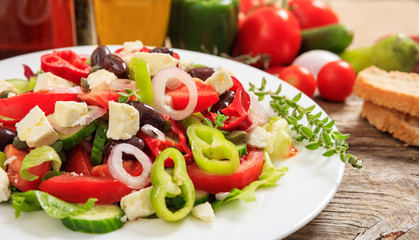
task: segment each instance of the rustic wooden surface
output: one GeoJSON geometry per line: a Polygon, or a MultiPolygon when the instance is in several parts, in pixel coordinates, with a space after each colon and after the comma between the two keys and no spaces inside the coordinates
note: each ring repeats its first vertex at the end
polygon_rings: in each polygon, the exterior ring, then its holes
{"type": "MultiPolygon", "coordinates": [[[[351,135],[348,141],[350,147],[349,152],[364,160],[364,169],[358,170],[347,164],[343,180],[335,196],[324,210],[313,220],[301,229],[285,240],[304,239],[365,239],[370,240],[383,239],[419,239],[419,147],[406,147],[399,141],[393,138],[388,134],[380,132],[360,116],[363,100],[356,96],[352,96],[343,103],[335,103],[327,102],[318,97],[314,99],[335,121],[340,131],[351,135]]],[[[331,5],[337,12],[342,22],[352,27],[355,33],[353,44],[349,47],[367,46],[383,35],[390,33],[402,32],[419,35],[419,0],[329,0],[331,5]]]]}

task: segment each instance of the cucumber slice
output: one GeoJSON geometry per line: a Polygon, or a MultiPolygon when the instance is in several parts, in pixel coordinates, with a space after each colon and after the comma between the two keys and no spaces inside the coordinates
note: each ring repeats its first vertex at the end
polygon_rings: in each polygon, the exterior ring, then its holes
{"type": "Polygon", "coordinates": [[[5,80],[14,86],[18,92],[18,94],[21,94],[30,90],[29,87],[29,81],[24,79],[7,79],[9,80],[5,80]]]}
{"type": "Polygon", "coordinates": [[[196,198],[195,201],[194,206],[204,203],[208,201],[209,197],[210,194],[207,192],[196,190],[195,191],[196,198]]]}
{"type": "Polygon", "coordinates": [[[98,126],[96,130],[95,136],[92,147],[91,158],[90,160],[93,165],[96,166],[102,163],[102,158],[104,146],[107,138],[106,139],[107,126],[105,123],[101,122],[98,126]]]}
{"type": "Polygon", "coordinates": [[[236,145],[239,155],[239,157],[245,156],[247,153],[247,146],[244,142],[243,144],[240,144],[236,145]]]}
{"type": "Polygon", "coordinates": [[[121,220],[123,213],[122,209],[116,205],[97,205],[90,210],[84,213],[74,216],[68,217],[61,219],[62,223],[68,228],[74,231],[82,232],[87,233],[106,233],[114,231],[122,227],[123,223],[121,220]]]}
{"type": "Polygon", "coordinates": [[[67,134],[59,133],[58,132],[59,138],[63,143],[63,149],[67,150],[77,145],[89,137],[96,129],[98,125],[99,124],[97,120],[95,120],[81,129],[75,133],[71,134],[67,134]]]}

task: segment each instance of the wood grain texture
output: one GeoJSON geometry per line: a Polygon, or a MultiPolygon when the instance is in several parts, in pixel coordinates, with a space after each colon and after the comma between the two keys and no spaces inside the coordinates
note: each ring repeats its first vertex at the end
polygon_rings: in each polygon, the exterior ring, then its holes
{"type": "Polygon", "coordinates": [[[336,194],[329,204],[317,217],[304,227],[285,239],[355,239],[360,240],[369,239],[419,239],[419,147],[406,147],[399,141],[393,138],[389,134],[380,132],[360,116],[363,100],[353,95],[344,103],[335,103],[327,102],[319,98],[314,99],[335,121],[338,128],[341,132],[350,134],[348,141],[350,149],[347,151],[364,160],[364,169],[358,170],[347,164],[343,180],[336,194]]]}

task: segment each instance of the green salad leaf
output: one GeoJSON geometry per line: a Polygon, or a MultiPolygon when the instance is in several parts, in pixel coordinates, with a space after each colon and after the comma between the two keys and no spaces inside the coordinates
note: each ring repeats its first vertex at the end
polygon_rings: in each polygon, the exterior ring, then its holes
{"type": "Polygon", "coordinates": [[[20,173],[22,179],[30,181],[33,181],[39,178],[39,176],[34,175],[27,170],[32,167],[37,166],[45,162],[51,161],[52,167],[54,171],[59,171],[62,163],[60,158],[56,151],[55,151],[53,147],[45,145],[41,147],[33,149],[30,153],[26,155],[22,162],[20,173]]]}

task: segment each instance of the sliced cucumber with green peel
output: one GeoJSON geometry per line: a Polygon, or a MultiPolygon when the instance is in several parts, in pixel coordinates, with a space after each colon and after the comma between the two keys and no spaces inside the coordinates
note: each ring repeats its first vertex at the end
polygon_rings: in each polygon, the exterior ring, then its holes
{"type": "Polygon", "coordinates": [[[97,205],[90,210],[84,213],[74,216],[68,217],[61,219],[62,223],[68,228],[74,231],[82,232],[87,233],[106,233],[114,231],[122,227],[124,222],[120,221],[124,213],[121,208],[116,205],[97,205]]]}
{"type": "Polygon", "coordinates": [[[196,196],[194,206],[204,203],[208,201],[209,197],[210,194],[207,192],[196,190],[195,189],[195,194],[196,196]]]}
{"type": "Polygon", "coordinates": [[[21,94],[30,90],[32,90],[29,87],[29,81],[24,79],[8,79],[6,81],[14,86],[18,92],[18,94],[21,94]]]}
{"type": "Polygon", "coordinates": [[[107,125],[105,123],[101,122],[100,122],[96,130],[95,136],[92,147],[91,158],[90,160],[93,165],[96,166],[102,163],[102,159],[103,151],[107,137],[106,139],[106,133],[108,129],[107,125]]]}
{"type": "Polygon", "coordinates": [[[98,125],[99,124],[97,120],[95,120],[81,129],[75,133],[71,134],[67,134],[59,133],[59,138],[63,143],[63,149],[69,149],[77,145],[92,135],[92,134],[96,129],[98,125]]]}

